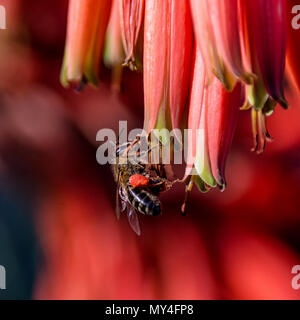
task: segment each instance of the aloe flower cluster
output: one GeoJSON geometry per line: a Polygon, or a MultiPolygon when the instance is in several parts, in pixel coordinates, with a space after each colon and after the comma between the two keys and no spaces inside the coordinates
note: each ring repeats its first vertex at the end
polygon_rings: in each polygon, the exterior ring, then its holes
{"type": "Polygon", "coordinates": [[[254,142],[253,150],[260,154],[264,149],[265,143],[271,139],[266,126],[266,117],[271,115],[277,105],[287,109],[288,103],[284,95],[285,83],[292,83],[296,88],[300,88],[299,39],[299,31],[293,29],[288,20],[288,14],[297,2],[293,0],[143,0],[70,0],[66,46],[61,78],[62,82],[65,86],[74,83],[81,88],[83,84],[97,85],[99,68],[105,44],[105,59],[113,67],[127,66],[133,71],[141,69],[143,73],[144,89],[144,129],[149,133],[154,129],[190,129],[186,173],[191,185],[195,182],[201,191],[206,191],[213,187],[225,188],[225,163],[234,134],[240,109],[247,110],[251,116],[254,142]]]}

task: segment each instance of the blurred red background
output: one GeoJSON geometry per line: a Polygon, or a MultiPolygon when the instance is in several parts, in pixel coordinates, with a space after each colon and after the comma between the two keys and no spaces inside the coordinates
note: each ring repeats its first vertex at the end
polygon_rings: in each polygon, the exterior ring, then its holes
{"type": "Polygon", "coordinates": [[[96,161],[96,132],[102,128],[116,128],[119,120],[128,120],[129,127],[141,127],[143,122],[142,74],[124,70],[119,94],[111,91],[111,71],[102,65],[101,82],[98,90],[87,88],[79,94],[61,87],[59,77],[64,45],[67,10],[67,0],[9,0],[0,2],[7,8],[7,30],[0,30],[0,251],[0,263],[8,269],[7,290],[0,292],[0,297],[10,298],[61,299],[300,299],[300,291],[292,288],[292,267],[300,262],[300,125],[299,94],[288,89],[290,108],[287,112],[278,108],[268,120],[268,128],[275,141],[268,145],[263,155],[257,155],[250,152],[252,142],[249,112],[241,112],[239,124],[228,162],[227,173],[228,188],[222,193],[216,190],[204,195],[194,190],[191,197],[187,217],[180,217],[180,208],[184,193],[184,185],[163,196],[163,217],[141,217],[142,236],[138,238],[129,226],[124,215],[119,222],[114,214],[115,186],[109,166],[99,166],[96,161]]]}

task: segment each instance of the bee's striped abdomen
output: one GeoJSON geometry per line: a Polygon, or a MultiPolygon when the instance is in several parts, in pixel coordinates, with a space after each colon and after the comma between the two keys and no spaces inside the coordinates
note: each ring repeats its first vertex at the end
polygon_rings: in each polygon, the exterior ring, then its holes
{"type": "Polygon", "coordinates": [[[153,215],[151,216],[160,215],[161,213],[161,206],[158,197],[145,190],[139,188],[135,188],[129,187],[128,190],[128,201],[129,199],[131,205],[139,212],[146,215],[153,215]]]}

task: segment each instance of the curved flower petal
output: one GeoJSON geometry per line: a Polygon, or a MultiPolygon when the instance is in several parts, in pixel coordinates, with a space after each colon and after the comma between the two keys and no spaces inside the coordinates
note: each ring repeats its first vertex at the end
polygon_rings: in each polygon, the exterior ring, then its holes
{"type": "Polygon", "coordinates": [[[172,124],[172,128],[180,128],[181,126],[182,117],[187,100],[189,88],[190,80],[191,66],[193,54],[193,34],[191,14],[188,0],[175,1],[171,1],[171,22],[170,67],[170,109],[172,124]]]}
{"type": "Polygon", "coordinates": [[[226,185],[224,173],[227,156],[233,137],[236,127],[238,118],[239,110],[244,101],[244,91],[242,86],[239,82],[232,92],[227,92],[219,81],[215,79],[209,88],[208,106],[209,105],[207,116],[208,146],[212,173],[219,186],[221,186],[223,190],[226,185]]]}
{"type": "Polygon", "coordinates": [[[171,127],[171,121],[174,128],[179,128],[181,124],[182,116],[188,94],[188,88],[190,77],[190,68],[192,57],[192,26],[188,4],[188,0],[178,1],[161,1],[147,0],[145,10],[144,61],[143,60],[145,109],[144,128],[148,133],[155,127],[159,129],[171,127]]]}
{"type": "Polygon", "coordinates": [[[101,53],[103,47],[105,34],[110,12],[111,0],[104,0],[100,1],[96,0],[70,0],[69,6],[68,25],[67,36],[64,60],[61,75],[61,81],[64,86],[68,86],[70,82],[80,83],[82,81],[91,83],[96,86],[98,82],[98,72],[101,53]]]}
{"type": "Polygon", "coordinates": [[[204,92],[206,77],[206,73],[203,59],[199,48],[197,47],[195,50],[193,68],[193,73],[191,83],[191,91],[189,105],[188,128],[188,143],[187,158],[186,163],[187,163],[185,176],[188,176],[193,168],[195,160],[197,147],[197,131],[199,127],[200,121],[200,117],[202,108],[202,104],[204,92]]]}
{"type": "MultiPolygon", "coordinates": [[[[216,186],[216,182],[214,178],[212,170],[211,165],[209,150],[209,140],[210,134],[207,120],[208,116],[208,111],[210,107],[209,102],[209,98],[211,86],[204,89],[200,119],[199,128],[197,132],[197,142],[195,162],[194,165],[197,172],[200,177],[208,186],[212,187],[216,186]]],[[[214,77],[213,81],[220,81],[214,77]]],[[[221,87],[223,85],[220,83],[221,87]]]]}
{"type": "Polygon", "coordinates": [[[283,83],[285,66],[286,44],[287,39],[286,32],[286,9],[285,0],[246,0],[241,2],[242,11],[246,20],[247,29],[245,29],[249,47],[251,59],[252,72],[256,74],[258,78],[262,77],[264,85],[268,94],[276,101],[280,103],[283,107],[287,108],[287,103],[284,97],[284,92],[283,83]]]}
{"type": "Polygon", "coordinates": [[[135,61],[136,59],[135,55],[136,47],[138,40],[143,20],[144,14],[144,0],[118,0],[120,9],[120,19],[122,35],[123,44],[126,56],[125,60],[124,65],[128,66],[132,69],[136,69],[136,65],[135,61]]]}
{"type": "Polygon", "coordinates": [[[113,0],[111,12],[106,34],[106,38],[104,51],[103,58],[105,65],[112,68],[112,89],[115,93],[120,91],[120,87],[122,72],[122,64],[124,57],[121,34],[120,22],[119,7],[119,0],[113,0]]]}
{"type": "Polygon", "coordinates": [[[242,84],[238,83],[232,92],[227,92],[220,81],[215,76],[209,86],[205,85],[206,76],[205,69],[200,49],[196,50],[192,82],[189,110],[188,126],[189,130],[188,143],[187,164],[185,176],[198,174],[206,187],[201,189],[207,191],[207,186],[214,187],[217,183],[223,190],[225,187],[225,180],[224,173],[226,160],[238,119],[238,113],[244,101],[244,92],[242,84]],[[194,165],[196,172],[191,172],[194,165]]]}
{"type": "Polygon", "coordinates": [[[123,58],[123,52],[121,35],[120,20],[119,9],[119,5],[118,0],[113,0],[113,2],[106,35],[106,40],[104,54],[104,62],[108,67],[113,67],[117,65],[121,65],[123,58]]]}
{"type": "Polygon", "coordinates": [[[146,0],[145,14],[144,53],[143,65],[144,81],[144,103],[145,107],[144,124],[144,128],[148,133],[154,128],[157,121],[158,113],[161,106],[164,110],[167,102],[167,78],[169,62],[168,61],[168,40],[169,34],[168,30],[169,22],[169,8],[168,1],[164,1],[146,0]]]}
{"type": "Polygon", "coordinates": [[[207,122],[206,120],[209,106],[208,105],[208,93],[209,87],[206,86],[206,73],[203,58],[199,46],[195,50],[195,58],[191,89],[189,108],[188,127],[189,131],[188,142],[188,147],[187,164],[185,176],[192,175],[199,175],[202,180],[209,186],[215,186],[215,181],[211,171],[208,147],[207,122]],[[192,171],[194,165],[195,170],[192,171]]]}
{"type": "Polygon", "coordinates": [[[241,79],[249,84],[253,75],[246,71],[243,65],[242,56],[242,46],[240,34],[240,15],[239,4],[240,0],[231,0],[227,1],[213,0],[209,0],[210,14],[213,21],[212,25],[214,32],[219,52],[229,70],[239,79],[241,79]]]}
{"type": "Polygon", "coordinates": [[[213,26],[217,17],[214,17],[215,12],[211,6],[210,0],[190,0],[191,7],[196,38],[201,50],[207,71],[208,82],[212,81],[212,74],[215,74],[220,80],[223,84],[227,90],[231,90],[235,84],[235,80],[233,76],[227,69],[220,55],[218,48],[218,43],[216,42],[216,38],[213,26]]]}

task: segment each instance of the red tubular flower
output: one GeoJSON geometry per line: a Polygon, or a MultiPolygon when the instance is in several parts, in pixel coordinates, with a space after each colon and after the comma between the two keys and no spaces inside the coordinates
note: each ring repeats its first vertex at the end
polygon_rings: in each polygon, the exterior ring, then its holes
{"type": "Polygon", "coordinates": [[[208,102],[209,106],[207,116],[208,143],[209,155],[212,173],[216,181],[221,188],[224,189],[226,184],[225,179],[225,166],[228,153],[237,124],[239,109],[242,105],[244,101],[244,92],[241,84],[239,82],[232,92],[228,93],[217,79],[215,79],[208,90],[209,91],[208,102]]]}
{"type": "Polygon", "coordinates": [[[209,0],[209,5],[211,20],[213,20],[212,26],[214,33],[218,50],[225,63],[227,68],[239,79],[241,79],[247,83],[250,83],[252,76],[245,69],[242,58],[242,41],[240,35],[241,31],[240,28],[240,0],[221,1],[217,0],[209,0]]]}
{"type": "Polygon", "coordinates": [[[289,16],[288,22],[290,22],[288,26],[288,37],[287,60],[287,64],[289,72],[292,76],[299,91],[300,91],[300,58],[299,60],[300,54],[300,29],[295,28],[295,24],[299,24],[300,22],[296,15],[298,13],[299,16],[299,8],[297,11],[296,5],[300,6],[300,2],[297,0],[288,0],[288,18],[289,16]]]}
{"type": "Polygon", "coordinates": [[[119,9],[119,5],[118,0],[113,0],[108,26],[107,28],[106,39],[104,54],[104,60],[105,64],[111,67],[118,66],[116,65],[121,65],[123,58],[123,52],[121,34],[120,20],[119,9]]]}
{"type": "Polygon", "coordinates": [[[283,84],[287,38],[286,33],[286,7],[285,0],[226,0],[222,1],[216,0],[190,0],[196,37],[201,50],[208,74],[208,83],[212,83],[212,73],[217,76],[227,90],[232,90],[237,80],[241,80],[248,84],[246,88],[249,106],[255,107],[252,114],[255,142],[255,149],[259,152],[263,151],[265,141],[269,139],[265,123],[265,115],[270,114],[276,104],[272,100],[276,101],[286,108],[287,104],[284,95],[284,88],[283,84]]]}
{"type": "Polygon", "coordinates": [[[186,176],[190,174],[194,164],[196,156],[197,148],[197,131],[199,127],[202,104],[204,93],[206,78],[206,74],[204,62],[199,48],[195,48],[194,60],[193,67],[193,71],[190,89],[191,91],[190,96],[189,107],[188,128],[190,129],[188,139],[188,152],[187,157],[186,176]]]}
{"type": "MultiPolygon", "coordinates": [[[[276,101],[280,103],[283,107],[287,107],[287,103],[284,97],[283,81],[285,68],[286,42],[287,42],[286,29],[286,7],[285,0],[245,0],[241,2],[242,13],[246,21],[247,30],[244,30],[249,41],[248,43],[251,56],[256,55],[257,64],[263,80],[264,85],[268,94],[276,101]]],[[[255,62],[251,59],[250,63],[252,67],[255,62]]],[[[251,70],[256,73],[259,70],[251,70]]],[[[258,78],[261,75],[257,74],[258,78]]]]}
{"type": "Polygon", "coordinates": [[[171,3],[171,33],[170,56],[170,108],[172,124],[173,128],[180,128],[181,126],[182,117],[188,94],[190,79],[193,45],[193,37],[192,22],[189,4],[187,0],[181,1],[172,0],[171,3]]]}
{"type": "MultiPolygon", "coordinates": [[[[287,42],[287,29],[286,0],[167,0],[163,1],[147,0],[115,0],[109,31],[113,36],[108,42],[107,61],[119,64],[120,54],[120,32],[125,52],[125,63],[132,69],[136,69],[136,49],[140,32],[144,20],[143,73],[144,89],[144,129],[149,133],[154,129],[164,129],[181,128],[184,111],[190,88],[189,115],[189,128],[193,130],[189,142],[186,176],[194,167],[204,189],[218,185],[223,190],[225,186],[224,172],[226,159],[236,125],[238,110],[242,103],[244,89],[248,98],[244,106],[251,109],[254,144],[253,151],[263,152],[266,141],[271,140],[266,127],[266,116],[272,113],[277,103],[286,108],[287,104],[284,95],[284,79],[287,42]],[[192,84],[189,89],[194,35],[197,43],[192,84]]],[[[96,0],[70,0],[68,31],[65,58],[62,74],[62,82],[66,85],[71,81],[97,83],[97,70],[110,8],[111,0],[100,1],[96,0]]],[[[293,70],[295,81],[299,84],[296,33],[290,29],[290,42],[287,61],[293,70]]],[[[289,0],[289,11],[294,6],[294,0],[289,0]]],[[[162,135],[167,131],[160,130],[162,135]]],[[[163,135],[161,139],[164,145],[163,135]]]]}
{"type": "Polygon", "coordinates": [[[225,179],[224,175],[226,159],[236,126],[240,106],[243,104],[244,98],[241,84],[237,85],[232,92],[227,92],[221,83],[217,78],[213,78],[212,82],[207,88],[205,85],[205,75],[204,66],[200,50],[198,49],[196,53],[192,83],[189,111],[189,118],[188,125],[190,130],[187,166],[186,175],[190,173],[192,165],[194,165],[196,172],[204,183],[213,188],[217,183],[223,190],[225,187],[225,179]]]}
{"type": "Polygon", "coordinates": [[[286,6],[284,0],[266,0],[268,1],[256,0],[253,1],[245,0],[240,2],[241,6],[241,14],[243,25],[243,34],[245,50],[245,58],[252,71],[256,76],[253,80],[253,84],[247,87],[248,104],[253,107],[251,112],[254,143],[253,151],[259,153],[263,152],[266,141],[272,140],[270,137],[266,128],[266,115],[271,114],[274,109],[277,102],[281,104],[282,107],[287,108],[287,103],[284,96],[284,88],[283,84],[285,67],[286,43],[287,42],[286,31],[286,6]]]}
{"type": "Polygon", "coordinates": [[[145,19],[144,26],[145,30],[144,37],[144,55],[143,62],[144,84],[144,106],[145,110],[144,121],[144,128],[148,133],[155,127],[159,110],[161,106],[165,106],[167,102],[167,95],[166,90],[167,86],[168,62],[168,40],[169,36],[168,32],[169,14],[169,8],[168,1],[164,1],[146,0],[145,13],[145,19]]]}
{"type": "Polygon", "coordinates": [[[188,93],[188,87],[190,75],[190,67],[192,56],[192,27],[188,0],[180,1],[162,1],[146,0],[145,14],[144,55],[144,82],[145,110],[144,129],[149,132],[155,127],[159,129],[171,126],[171,121],[174,128],[180,127],[182,115],[188,93]]]}
{"type": "Polygon", "coordinates": [[[98,82],[98,72],[101,54],[104,42],[105,34],[110,12],[111,0],[70,0],[69,7],[67,36],[64,60],[61,75],[61,81],[64,86],[68,86],[70,82],[80,83],[84,82],[88,82],[96,86],[98,82]]]}
{"type": "Polygon", "coordinates": [[[136,69],[136,48],[143,20],[144,14],[144,0],[118,0],[120,9],[120,19],[122,35],[123,44],[126,56],[124,64],[125,65],[130,67],[130,69],[136,69]]]}
{"type": "Polygon", "coordinates": [[[120,19],[119,8],[119,0],[113,0],[109,21],[107,29],[105,45],[104,53],[104,57],[103,57],[105,65],[113,69],[112,80],[112,87],[113,91],[118,92],[120,91],[120,87],[122,71],[122,64],[124,57],[121,35],[120,19]]]}
{"type": "Polygon", "coordinates": [[[218,47],[219,43],[217,43],[216,35],[214,31],[214,24],[217,19],[213,17],[216,13],[212,4],[209,0],[204,0],[200,1],[196,0],[190,0],[192,14],[193,18],[194,28],[196,39],[200,48],[207,71],[208,82],[211,82],[213,73],[215,74],[223,84],[227,90],[231,90],[235,84],[235,80],[232,74],[228,71],[223,59],[220,54],[218,47]]]}
{"type": "MultiPolygon", "coordinates": [[[[207,123],[208,115],[208,111],[210,107],[209,104],[209,93],[211,86],[205,88],[203,94],[202,105],[199,110],[200,114],[200,119],[198,128],[197,133],[196,154],[195,163],[194,165],[197,172],[201,179],[210,187],[216,186],[216,182],[213,176],[211,166],[211,162],[209,156],[209,140],[208,121],[207,123]]],[[[219,81],[215,78],[213,78],[213,81],[219,81]]]]}

